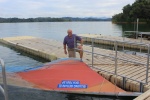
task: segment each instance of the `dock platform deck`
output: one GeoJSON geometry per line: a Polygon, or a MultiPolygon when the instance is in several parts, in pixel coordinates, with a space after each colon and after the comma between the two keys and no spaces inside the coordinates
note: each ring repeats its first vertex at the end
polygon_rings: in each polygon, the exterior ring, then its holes
{"type": "Polygon", "coordinates": [[[80,34],[78,35],[84,37],[89,38],[102,39],[114,41],[125,41],[132,42],[141,43],[150,44],[150,41],[144,38],[138,37],[138,39],[130,38],[125,37],[111,36],[112,35],[108,36],[99,34],[80,34]]]}
{"type": "MultiPolygon", "coordinates": [[[[115,65],[114,58],[111,58],[115,56],[115,51],[111,50],[102,49],[100,48],[94,47],[94,52],[101,54],[102,55],[98,55],[94,54],[94,61],[92,69],[96,71],[103,76],[108,80],[117,85],[121,87],[122,87],[123,83],[123,81],[122,77],[118,76],[119,75],[121,75],[130,77],[130,78],[139,80],[144,82],[146,77],[145,73],[146,69],[146,67],[147,66],[140,64],[137,63],[140,62],[144,64],[147,63],[147,58],[143,56],[134,55],[130,54],[126,54],[118,51],[118,57],[119,59],[117,63],[117,75],[110,74],[115,72],[115,65]],[[136,62],[136,64],[134,63],[129,62],[131,61],[136,62]],[[126,61],[120,60],[124,58],[126,61]]],[[[11,47],[18,50],[23,51],[29,54],[37,56],[48,60],[51,61],[61,58],[66,58],[67,56],[66,54],[65,56],[63,49],[63,45],[61,42],[53,40],[49,40],[35,37],[27,36],[20,36],[18,37],[12,37],[2,38],[0,39],[0,43],[2,43],[11,47]]],[[[140,85],[139,83],[129,79],[127,79],[126,82],[125,89],[129,91],[134,91],[139,92],[140,90],[140,85]]],[[[83,60],[86,64],[91,65],[92,63],[92,54],[88,52],[84,52],[84,55],[83,60]]],[[[143,93],[144,92],[150,89],[150,78],[148,78],[148,84],[145,84],[143,89],[143,93]]],[[[83,49],[91,52],[92,49],[91,46],[85,45],[84,44],[83,49]]],[[[77,53],[77,58],[79,58],[79,56],[77,53]]],[[[147,76],[150,77],[150,75],[147,76]]]]}
{"type": "Polygon", "coordinates": [[[95,39],[93,40],[94,42],[94,43],[106,45],[110,45],[113,46],[115,42],[116,42],[120,43],[117,45],[120,47],[124,47],[130,49],[128,48],[132,49],[136,49],[139,50],[140,48],[140,51],[145,50],[147,50],[147,47],[143,46],[143,45],[147,44],[147,46],[150,45],[150,41],[140,37],[137,39],[122,37],[108,36],[96,34],[82,34],[78,35],[81,36],[85,42],[92,42],[92,39],[95,39]],[[132,43],[136,43],[139,45],[134,44],[132,43]]]}

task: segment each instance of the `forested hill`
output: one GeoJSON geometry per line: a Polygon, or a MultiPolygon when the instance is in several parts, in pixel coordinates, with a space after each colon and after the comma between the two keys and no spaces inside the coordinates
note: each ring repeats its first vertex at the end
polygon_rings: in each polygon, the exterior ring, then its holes
{"type": "Polygon", "coordinates": [[[129,5],[124,6],[122,10],[123,10],[123,13],[121,13],[117,14],[112,17],[112,21],[117,23],[118,22],[132,22],[136,21],[136,20],[138,17],[140,22],[145,22],[150,23],[150,0],[136,0],[132,5],[128,4],[129,5]]]}
{"type": "Polygon", "coordinates": [[[84,18],[80,18],[76,17],[78,18],[70,17],[66,17],[58,18],[44,17],[40,17],[36,18],[25,18],[27,19],[23,18],[0,18],[0,23],[7,23],[22,22],[64,22],[68,21],[66,22],[75,21],[111,21],[111,18],[96,18],[92,17],[84,18]]]}

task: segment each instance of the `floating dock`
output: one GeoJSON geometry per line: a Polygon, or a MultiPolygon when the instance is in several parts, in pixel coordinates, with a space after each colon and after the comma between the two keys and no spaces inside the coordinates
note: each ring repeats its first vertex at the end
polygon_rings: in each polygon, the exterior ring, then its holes
{"type": "Polygon", "coordinates": [[[132,49],[136,49],[147,50],[147,47],[143,46],[142,45],[142,44],[150,44],[150,41],[140,37],[137,39],[122,37],[109,36],[105,36],[100,34],[81,34],[78,36],[81,36],[85,42],[90,42],[90,43],[92,42],[92,38],[94,39],[93,42],[99,44],[109,45],[114,46],[114,44],[116,41],[119,42],[118,45],[119,47],[123,47],[132,49]],[[135,45],[136,44],[132,45],[132,43],[136,43],[141,44],[141,45],[135,45]],[[129,43],[130,41],[130,44],[127,44],[129,43]],[[128,43],[126,43],[127,41],[128,43]]]}
{"type": "MultiPolygon", "coordinates": [[[[101,54],[100,56],[96,55],[94,55],[94,60],[92,69],[96,71],[108,80],[117,85],[118,86],[123,87],[123,81],[122,77],[118,76],[118,75],[121,75],[127,76],[133,79],[136,79],[140,81],[145,81],[146,76],[145,74],[145,70],[146,72],[145,66],[128,62],[129,61],[140,62],[144,64],[145,63],[147,63],[147,57],[129,54],[126,54],[122,52],[118,52],[118,58],[123,59],[121,58],[125,58],[127,61],[118,60],[117,63],[118,66],[117,71],[117,76],[112,74],[105,71],[108,71],[113,73],[115,70],[115,65],[114,58],[103,56],[101,55],[115,56],[115,51],[111,50],[102,49],[100,48],[94,47],[94,52],[101,54]]],[[[61,58],[65,58],[68,56],[64,54],[63,47],[63,43],[60,42],[55,40],[50,40],[35,37],[27,36],[20,36],[18,37],[12,37],[2,38],[0,39],[0,43],[2,43],[14,49],[22,51],[35,56],[43,58],[47,60],[52,61],[61,58]]],[[[130,91],[139,92],[140,90],[140,85],[139,83],[129,79],[127,79],[126,82],[124,89],[130,91]]],[[[92,54],[88,52],[84,52],[84,55],[83,60],[86,64],[91,65],[92,65],[92,54]]],[[[144,92],[150,89],[150,80],[148,77],[148,84],[143,85],[143,92],[144,92]]],[[[90,51],[92,50],[91,46],[85,45],[83,47],[84,50],[90,51]]],[[[79,58],[79,57],[78,53],[76,57],[79,58]]],[[[14,84],[13,82],[10,84],[14,84]]],[[[147,76],[150,77],[150,75],[147,76]]]]}

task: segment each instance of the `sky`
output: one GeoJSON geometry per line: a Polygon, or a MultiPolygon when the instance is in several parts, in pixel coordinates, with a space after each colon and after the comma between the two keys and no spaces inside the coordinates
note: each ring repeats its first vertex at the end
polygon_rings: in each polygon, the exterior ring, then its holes
{"type": "Polygon", "coordinates": [[[122,12],[122,9],[125,5],[130,4],[132,5],[135,1],[136,0],[0,0],[0,17],[7,18],[11,18],[15,17],[20,18],[27,18],[46,17],[57,17],[55,18],[64,17],[82,17],[80,18],[87,17],[111,17],[114,15],[122,12]]]}

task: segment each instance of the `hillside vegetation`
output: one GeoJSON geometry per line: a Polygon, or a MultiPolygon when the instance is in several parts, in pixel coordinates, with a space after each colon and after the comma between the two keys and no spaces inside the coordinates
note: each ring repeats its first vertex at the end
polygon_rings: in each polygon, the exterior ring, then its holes
{"type": "Polygon", "coordinates": [[[123,13],[121,13],[117,14],[112,17],[112,22],[117,23],[131,22],[135,22],[138,17],[139,19],[139,21],[142,22],[150,23],[150,0],[136,0],[132,5],[128,4],[129,5],[124,6],[122,10],[123,10],[123,13]]]}
{"type": "Polygon", "coordinates": [[[0,18],[0,23],[8,23],[23,22],[64,22],[79,21],[111,21],[111,18],[92,18],[94,17],[83,18],[75,17],[77,18],[73,17],[66,17],[58,18],[44,17],[39,17],[37,18],[25,18],[27,19],[23,18],[0,18]]]}

